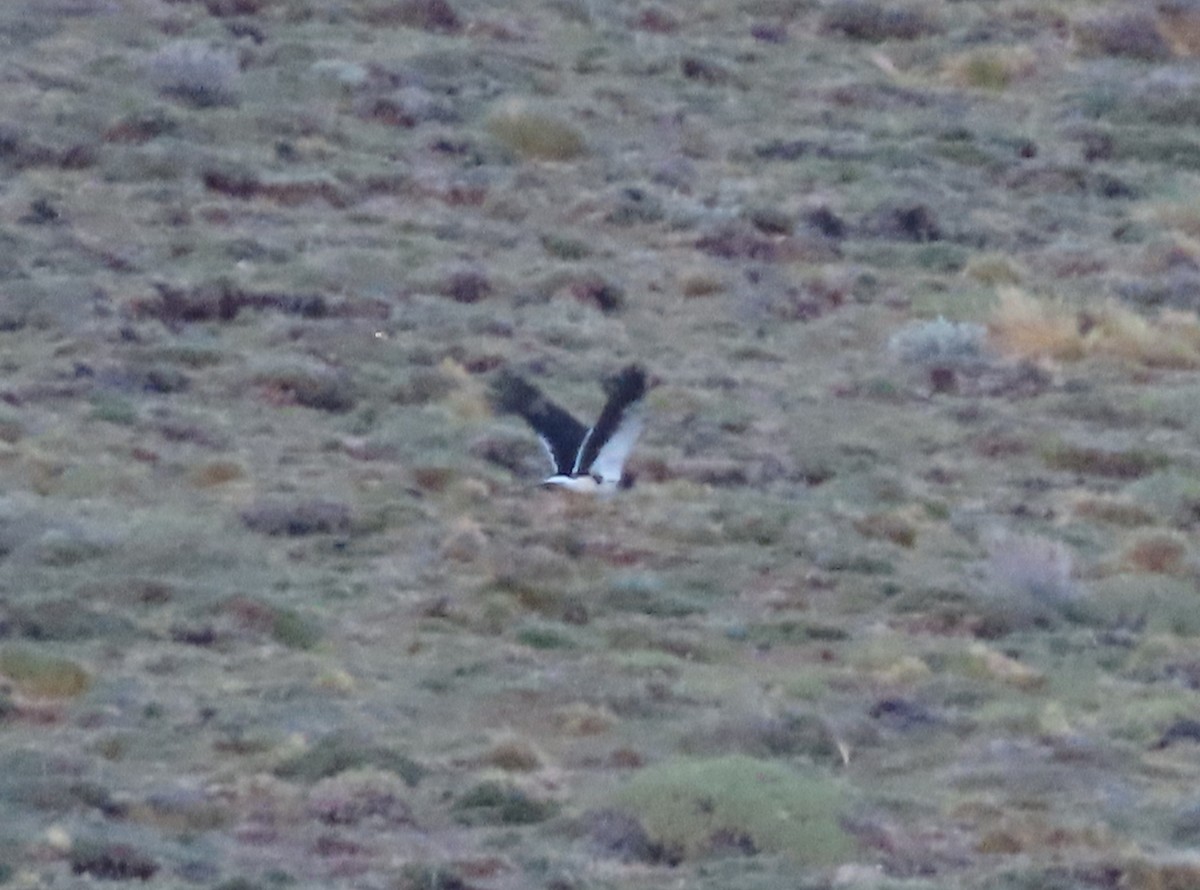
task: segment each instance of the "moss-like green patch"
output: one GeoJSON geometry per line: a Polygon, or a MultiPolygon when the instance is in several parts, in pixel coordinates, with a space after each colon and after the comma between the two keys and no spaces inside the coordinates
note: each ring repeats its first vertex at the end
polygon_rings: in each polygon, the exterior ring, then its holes
{"type": "Polygon", "coordinates": [[[572,159],[584,153],[586,147],[582,134],[570,124],[549,113],[518,105],[512,105],[497,112],[488,120],[488,128],[494,138],[520,157],[533,159],[563,161],[572,159]]]}
{"type": "Polygon", "coordinates": [[[852,860],[857,846],[838,821],[848,802],[844,787],[818,772],[796,770],[774,762],[736,755],[718,758],[673,760],[643,770],[617,794],[616,803],[640,820],[652,840],[689,858],[733,848],[745,851],[784,854],[806,865],[825,865],[852,860]]]}
{"type": "Polygon", "coordinates": [[[20,693],[35,697],[58,698],[70,698],[82,694],[89,687],[91,680],[86,670],[73,661],[24,647],[8,647],[0,653],[0,674],[8,679],[20,693]]]}
{"type": "Polygon", "coordinates": [[[135,405],[126,398],[115,395],[104,395],[93,398],[91,418],[98,420],[119,425],[131,425],[138,420],[138,411],[135,405]]]}
{"type": "Polygon", "coordinates": [[[372,767],[395,773],[411,787],[416,785],[426,773],[425,768],[404,754],[385,747],[369,744],[349,733],[334,733],[319,740],[305,751],[285,761],[275,768],[275,775],[281,778],[312,782],[341,773],[345,770],[372,767]]]}
{"type": "Polygon", "coordinates": [[[578,645],[573,638],[559,629],[542,625],[535,625],[522,628],[517,631],[516,640],[529,648],[544,650],[573,649],[578,645]]]}
{"type": "Polygon", "coordinates": [[[456,820],[467,825],[522,825],[540,822],[554,815],[558,808],[553,802],[536,800],[517,787],[494,782],[485,782],[471,788],[455,801],[453,808],[456,820]]]}
{"type": "Polygon", "coordinates": [[[283,607],[276,609],[272,627],[272,637],[278,642],[290,648],[304,650],[314,649],[321,640],[321,629],[317,624],[290,608],[283,607]]]}

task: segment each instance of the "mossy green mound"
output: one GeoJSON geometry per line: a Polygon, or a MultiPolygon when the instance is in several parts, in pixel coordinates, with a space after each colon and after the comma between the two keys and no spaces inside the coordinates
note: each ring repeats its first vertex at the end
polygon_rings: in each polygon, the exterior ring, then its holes
{"type": "Polygon", "coordinates": [[[10,647],[0,652],[0,677],[6,678],[21,694],[42,698],[73,698],[86,691],[90,683],[90,678],[87,672],[75,662],[23,647],[10,647]]]}
{"type": "Polygon", "coordinates": [[[780,764],[744,756],[729,756],[709,759],[680,759],[642,770],[618,795],[617,804],[638,818],[653,841],[687,858],[730,850],[784,854],[806,865],[831,865],[854,858],[855,843],[838,822],[848,800],[843,786],[814,770],[799,770],[780,764]]]}

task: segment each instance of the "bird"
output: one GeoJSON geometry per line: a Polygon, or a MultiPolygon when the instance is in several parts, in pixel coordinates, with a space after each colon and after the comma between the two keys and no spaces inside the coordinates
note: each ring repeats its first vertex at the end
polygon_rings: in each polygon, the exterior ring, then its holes
{"type": "Polygon", "coordinates": [[[515,373],[503,370],[493,385],[493,406],[498,412],[515,414],[523,418],[535,431],[552,464],[553,473],[543,480],[542,486],[609,496],[622,486],[624,464],[644,426],[643,399],[647,388],[646,371],[638,364],[630,364],[602,383],[608,399],[594,424],[589,428],[564,409],[546,398],[537,387],[515,373]]]}

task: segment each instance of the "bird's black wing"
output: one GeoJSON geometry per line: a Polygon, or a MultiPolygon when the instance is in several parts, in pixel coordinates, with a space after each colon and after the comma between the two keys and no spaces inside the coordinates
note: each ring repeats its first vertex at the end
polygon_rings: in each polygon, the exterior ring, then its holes
{"type": "Polygon", "coordinates": [[[604,386],[608,399],[593,428],[588,433],[574,468],[575,473],[587,473],[599,468],[594,466],[598,458],[611,443],[604,470],[620,475],[620,468],[640,430],[640,417],[636,415],[637,403],[644,397],[646,390],[646,377],[644,369],[637,365],[629,365],[616,375],[605,381],[604,386]]]}
{"type": "Polygon", "coordinates": [[[520,415],[537,433],[558,474],[569,475],[573,470],[581,443],[589,430],[565,410],[547,399],[538,388],[517,375],[503,370],[492,385],[492,404],[496,411],[520,415]]]}

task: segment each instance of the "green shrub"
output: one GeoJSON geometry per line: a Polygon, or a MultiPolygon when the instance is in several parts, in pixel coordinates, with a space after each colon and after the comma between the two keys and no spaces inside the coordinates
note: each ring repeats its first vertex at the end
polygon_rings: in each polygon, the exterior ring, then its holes
{"type": "Polygon", "coordinates": [[[856,845],[838,821],[847,801],[843,787],[815,770],[799,770],[769,761],[738,755],[709,759],[678,759],[644,769],[618,793],[617,806],[638,817],[652,841],[685,857],[700,856],[731,848],[746,852],[761,852],[787,855],[806,865],[828,865],[853,859],[856,845]]]}

